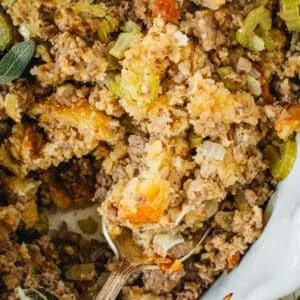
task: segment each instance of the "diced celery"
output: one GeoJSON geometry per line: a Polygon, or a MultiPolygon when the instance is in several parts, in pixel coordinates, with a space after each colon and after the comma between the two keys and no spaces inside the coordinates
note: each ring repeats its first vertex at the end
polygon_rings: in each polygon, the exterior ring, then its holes
{"type": "Polygon", "coordinates": [[[151,65],[147,63],[142,61],[137,60],[131,63],[130,69],[124,69],[120,78],[110,86],[111,90],[118,96],[124,99],[128,102],[135,105],[142,107],[149,104],[157,98],[159,93],[160,83],[160,79],[151,65]]]}
{"type": "Polygon", "coordinates": [[[118,38],[114,46],[110,49],[109,54],[119,59],[121,59],[124,57],[124,53],[129,49],[131,43],[135,37],[136,35],[136,33],[121,33],[118,38]]]}
{"type": "Polygon", "coordinates": [[[272,34],[271,30],[267,31],[265,30],[259,30],[259,36],[263,39],[265,48],[269,51],[274,51],[276,47],[275,40],[273,33],[272,34]]]}
{"type": "Polygon", "coordinates": [[[0,51],[2,51],[11,43],[12,39],[12,27],[9,22],[6,16],[0,12],[0,51]]]}
{"type": "Polygon", "coordinates": [[[116,96],[120,96],[121,92],[120,91],[120,80],[121,82],[120,78],[115,79],[114,81],[109,84],[109,88],[113,94],[118,95],[116,96]]]}
{"type": "Polygon", "coordinates": [[[112,32],[118,30],[119,26],[119,20],[116,18],[110,16],[106,16],[105,19],[109,22],[112,32]]]}
{"type": "Polygon", "coordinates": [[[293,140],[288,140],[278,147],[271,145],[266,146],[263,153],[265,158],[269,161],[271,173],[274,178],[279,181],[284,180],[289,174],[293,167],[294,163],[296,159],[297,151],[297,143],[293,140]]]}
{"type": "Polygon", "coordinates": [[[141,31],[141,30],[138,24],[137,24],[131,20],[129,20],[129,21],[125,23],[125,24],[122,28],[123,31],[129,33],[140,33],[141,31]]]}
{"type": "Polygon", "coordinates": [[[200,220],[196,220],[193,225],[193,229],[199,231],[197,230],[201,230],[202,229],[204,224],[203,224],[202,220],[198,219],[200,220]]]}
{"type": "Polygon", "coordinates": [[[225,67],[221,67],[217,69],[217,72],[221,78],[222,79],[226,79],[228,75],[231,75],[229,74],[233,73],[233,71],[232,67],[228,66],[223,66],[225,67]]]}
{"type": "Polygon", "coordinates": [[[111,32],[110,29],[110,25],[108,21],[104,19],[101,23],[99,28],[97,32],[98,36],[99,39],[101,43],[105,43],[109,42],[109,37],[111,32]]]}
{"type": "Polygon", "coordinates": [[[234,214],[233,212],[221,211],[219,211],[215,216],[215,222],[223,229],[227,231],[232,231],[232,225],[234,214]]]}
{"type": "Polygon", "coordinates": [[[236,91],[240,89],[241,88],[239,84],[236,82],[235,82],[229,78],[230,74],[231,74],[234,72],[232,68],[233,67],[228,66],[224,66],[217,69],[217,72],[223,82],[225,87],[229,90],[232,91],[236,91]]]}
{"type": "Polygon", "coordinates": [[[98,31],[97,30],[98,37],[101,42],[105,44],[111,41],[111,33],[112,33],[118,29],[118,27],[119,23],[117,19],[111,17],[107,17],[101,21],[98,31]]]}
{"type": "Polygon", "coordinates": [[[249,12],[249,13],[245,19],[242,27],[237,31],[236,36],[237,41],[244,47],[256,51],[263,51],[265,48],[265,42],[263,38],[258,36],[255,31],[258,27],[264,31],[269,31],[272,26],[272,20],[270,11],[263,6],[261,6],[257,8],[249,12]]]}
{"type": "Polygon", "coordinates": [[[201,137],[197,135],[193,132],[191,132],[189,136],[189,139],[190,145],[192,149],[201,146],[203,141],[201,137]]]}
{"type": "Polygon", "coordinates": [[[295,31],[300,32],[300,4],[299,0],[281,0],[280,5],[281,3],[281,10],[280,14],[281,18],[285,21],[287,26],[290,31],[295,31]]]}
{"type": "Polygon", "coordinates": [[[91,235],[97,232],[98,226],[98,224],[93,218],[89,217],[85,219],[78,220],[78,226],[79,226],[83,233],[91,235]]]}
{"type": "Polygon", "coordinates": [[[292,169],[296,159],[297,151],[297,146],[296,142],[292,140],[288,140],[281,146],[280,157],[281,158],[271,161],[271,172],[274,178],[279,181],[283,180],[288,176],[292,169]]]}

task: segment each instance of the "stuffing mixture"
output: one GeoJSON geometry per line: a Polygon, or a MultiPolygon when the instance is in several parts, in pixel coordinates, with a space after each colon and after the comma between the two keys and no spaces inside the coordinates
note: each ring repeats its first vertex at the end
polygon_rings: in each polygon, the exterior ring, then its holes
{"type": "Polygon", "coordinates": [[[92,299],[103,285],[114,264],[113,254],[102,237],[94,234],[100,227],[98,215],[103,215],[112,238],[121,236],[125,229],[131,231],[133,241],[142,249],[145,257],[150,258],[160,266],[159,270],[146,271],[131,278],[121,292],[120,299],[196,299],[222,274],[235,268],[252,243],[260,236],[270,212],[265,209],[278,181],[285,179],[291,170],[296,156],[295,132],[300,129],[300,21],[299,0],[12,0],[1,0],[0,5],[0,279],[0,299],[92,299]],[[79,231],[73,230],[61,216],[59,227],[53,228],[49,219],[52,214],[89,209],[96,213],[77,220],[79,231]],[[182,263],[180,259],[191,251],[195,241],[209,227],[209,233],[197,254],[182,263]]]}

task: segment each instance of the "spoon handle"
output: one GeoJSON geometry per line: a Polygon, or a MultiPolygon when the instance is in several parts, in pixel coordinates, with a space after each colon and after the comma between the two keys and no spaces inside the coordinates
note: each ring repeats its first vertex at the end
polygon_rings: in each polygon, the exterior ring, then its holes
{"type": "Polygon", "coordinates": [[[139,267],[133,265],[129,262],[128,261],[121,258],[118,263],[115,269],[115,270],[112,271],[103,287],[97,296],[95,300],[115,300],[128,279],[134,272],[138,271],[139,267]]]}

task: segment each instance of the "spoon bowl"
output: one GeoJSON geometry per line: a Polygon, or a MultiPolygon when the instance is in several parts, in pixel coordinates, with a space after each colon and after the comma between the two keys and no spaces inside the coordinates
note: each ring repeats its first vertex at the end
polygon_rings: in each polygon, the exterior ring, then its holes
{"type": "MultiPolygon", "coordinates": [[[[111,273],[102,289],[96,297],[96,300],[115,300],[128,279],[132,275],[135,273],[139,273],[145,270],[159,270],[159,266],[154,263],[152,259],[144,255],[143,248],[137,245],[133,240],[130,230],[124,228],[120,234],[114,240],[107,229],[107,223],[104,217],[102,219],[102,230],[105,238],[112,251],[114,252],[117,263],[115,268],[111,273]]],[[[186,255],[179,259],[182,263],[201,250],[201,246],[211,229],[204,229],[199,236],[200,237],[195,243],[191,251],[186,255]]]]}

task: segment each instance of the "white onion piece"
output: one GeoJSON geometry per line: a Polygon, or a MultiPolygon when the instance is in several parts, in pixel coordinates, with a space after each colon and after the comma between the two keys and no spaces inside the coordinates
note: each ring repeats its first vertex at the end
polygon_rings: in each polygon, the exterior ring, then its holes
{"type": "Polygon", "coordinates": [[[21,288],[22,287],[17,287],[17,292],[20,299],[21,300],[32,300],[32,298],[27,296],[26,296],[25,292],[26,291],[21,288]]]}
{"type": "Polygon", "coordinates": [[[251,71],[249,72],[249,76],[250,75],[257,79],[261,77],[261,74],[256,68],[252,67],[251,71]]]}
{"type": "Polygon", "coordinates": [[[265,43],[263,39],[255,34],[254,35],[250,41],[250,47],[255,51],[263,51],[265,48],[265,43]]]}
{"type": "Polygon", "coordinates": [[[168,250],[175,246],[184,242],[184,239],[182,235],[180,234],[172,235],[174,234],[157,234],[154,236],[153,243],[153,244],[155,252],[161,256],[164,257],[167,255],[168,250]]]}
{"type": "Polygon", "coordinates": [[[179,31],[176,31],[174,34],[174,36],[178,42],[178,45],[181,46],[187,46],[189,41],[189,39],[186,35],[179,31]]]}
{"type": "MultiPolygon", "coordinates": [[[[22,289],[22,288],[18,286],[17,288],[17,292],[20,300],[31,300],[35,299],[35,298],[27,296],[25,292],[30,290],[22,289]]],[[[45,300],[49,299],[47,297],[37,290],[36,289],[32,289],[31,292],[34,292],[38,297],[39,295],[39,299],[45,300]]]]}
{"type": "Polygon", "coordinates": [[[252,66],[252,65],[251,61],[244,57],[240,57],[237,64],[237,70],[240,71],[244,71],[248,73],[251,72],[252,66]]]}
{"type": "Polygon", "coordinates": [[[184,217],[194,209],[194,207],[192,206],[188,205],[184,207],[183,206],[182,210],[178,215],[175,220],[174,225],[175,226],[179,225],[184,217]]]}
{"type": "Polygon", "coordinates": [[[222,161],[224,158],[226,149],[225,151],[225,148],[221,144],[215,143],[208,141],[204,141],[202,147],[202,155],[207,157],[212,158],[216,160],[222,161]]]}
{"type": "Polygon", "coordinates": [[[30,38],[30,33],[28,29],[25,24],[21,24],[18,31],[19,31],[19,32],[23,37],[25,40],[29,40],[30,38]]]}
{"type": "Polygon", "coordinates": [[[262,93],[262,88],[260,82],[252,76],[251,75],[247,75],[246,80],[248,89],[250,93],[254,96],[260,96],[262,93]]]}

